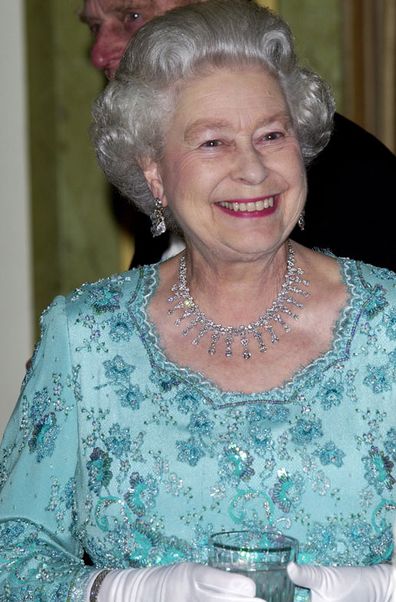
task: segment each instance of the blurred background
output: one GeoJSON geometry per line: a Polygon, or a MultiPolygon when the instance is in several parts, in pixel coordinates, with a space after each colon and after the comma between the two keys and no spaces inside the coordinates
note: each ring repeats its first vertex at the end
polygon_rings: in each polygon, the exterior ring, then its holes
{"type": "MultiPolygon", "coordinates": [[[[79,0],[0,0],[0,210],[0,314],[1,318],[0,361],[1,369],[0,436],[15,403],[27,360],[31,355],[38,330],[40,313],[57,294],[67,293],[85,281],[91,281],[128,268],[133,251],[133,241],[128,233],[128,207],[112,206],[109,189],[96,165],[88,134],[91,104],[104,85],[104,79],[89,64],[90,32],[78,19],[79,0]]],[[[396,152],[396,0],[274,0],[262,3],[279,12],[292,25],[301,59],[331,83],[335,93],[338,111],[366,128],[396,152]]]]}

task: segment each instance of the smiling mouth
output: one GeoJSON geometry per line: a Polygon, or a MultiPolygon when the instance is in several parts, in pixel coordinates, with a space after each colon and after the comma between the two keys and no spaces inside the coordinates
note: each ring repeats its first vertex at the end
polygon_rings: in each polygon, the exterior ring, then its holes
{"type": "Polygon", "coordinates": [[[237,212],[246,212],[251,213],[261,211],[265,209],[273,208],[275,201],[275,196],[271,196],[264,199],[256,200],[257,201],[248,200],[245,202],[241,200],[231,202],[227,201],[219,202],[218,205],[232,211],[237,212]]]}

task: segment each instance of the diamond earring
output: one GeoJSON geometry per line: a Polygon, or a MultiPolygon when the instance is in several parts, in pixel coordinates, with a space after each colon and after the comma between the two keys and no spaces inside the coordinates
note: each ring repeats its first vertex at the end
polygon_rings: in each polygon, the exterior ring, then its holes
{"type": "Polygon", "coordinates": [[[150,215],[151,222],[152,224],[151,229],[151,233],[153,237],[157,237],[165,233],[166,227],[164,216],[164,208],[159,198],[155,198],[155,207],[153,211],[150,215]]]}
{"type": "Polygon", "coordinates": [[[305,211],[304,209],[301,213],[297,223],[301,231],[304,231],[305,227],[305,211]]]}

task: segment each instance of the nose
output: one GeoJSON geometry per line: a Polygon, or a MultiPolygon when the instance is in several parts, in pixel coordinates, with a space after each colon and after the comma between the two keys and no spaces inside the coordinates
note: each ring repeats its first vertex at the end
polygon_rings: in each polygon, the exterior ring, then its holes
{"type": "Polygon", "coordinates": [[[252,185],[260,184],[268,175],[268,171],[264,163],[264,159],[254,147],[253,145],[244,145],[244,147],[237,150],[234,164],[232,172],[232,176],[236,179],[252,185]]]}
{"type": "Polygon", "coordinates": [[[129,37],[120,27],[110,26],[103,24],[95,40],[91,49],[91,62],[94,67],[107,73],[109,71],[113,73],[117,70],[121,59],[129,41],[129,37]]]}

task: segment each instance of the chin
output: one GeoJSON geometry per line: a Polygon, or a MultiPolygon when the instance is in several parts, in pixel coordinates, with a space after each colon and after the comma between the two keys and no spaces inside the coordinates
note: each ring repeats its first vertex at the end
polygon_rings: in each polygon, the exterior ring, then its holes
{"type": "Polygon", "coordinates": [[[260,244],[252,244],[250,240],[248,244],[226,244],[223,248],[223,254],[228,253],[231,259],[242,261],[250,261],[274,252],[283,244],[284,240],[279,241],[269,241],[268,244],[263,245],[262,239],[260,244]]]}
{"type": "Polygon", "coordinates": [[[254,255],[266,254],[267,253],[278,249],[285,241],[288,238],[289,232],[283,232],[277,236],[265,236],[262,232],[258,233],[246,233],[243,234],[242,239],[234,240],[229,239],[226,243],[231,249],[243,254],[254,255]]]}

